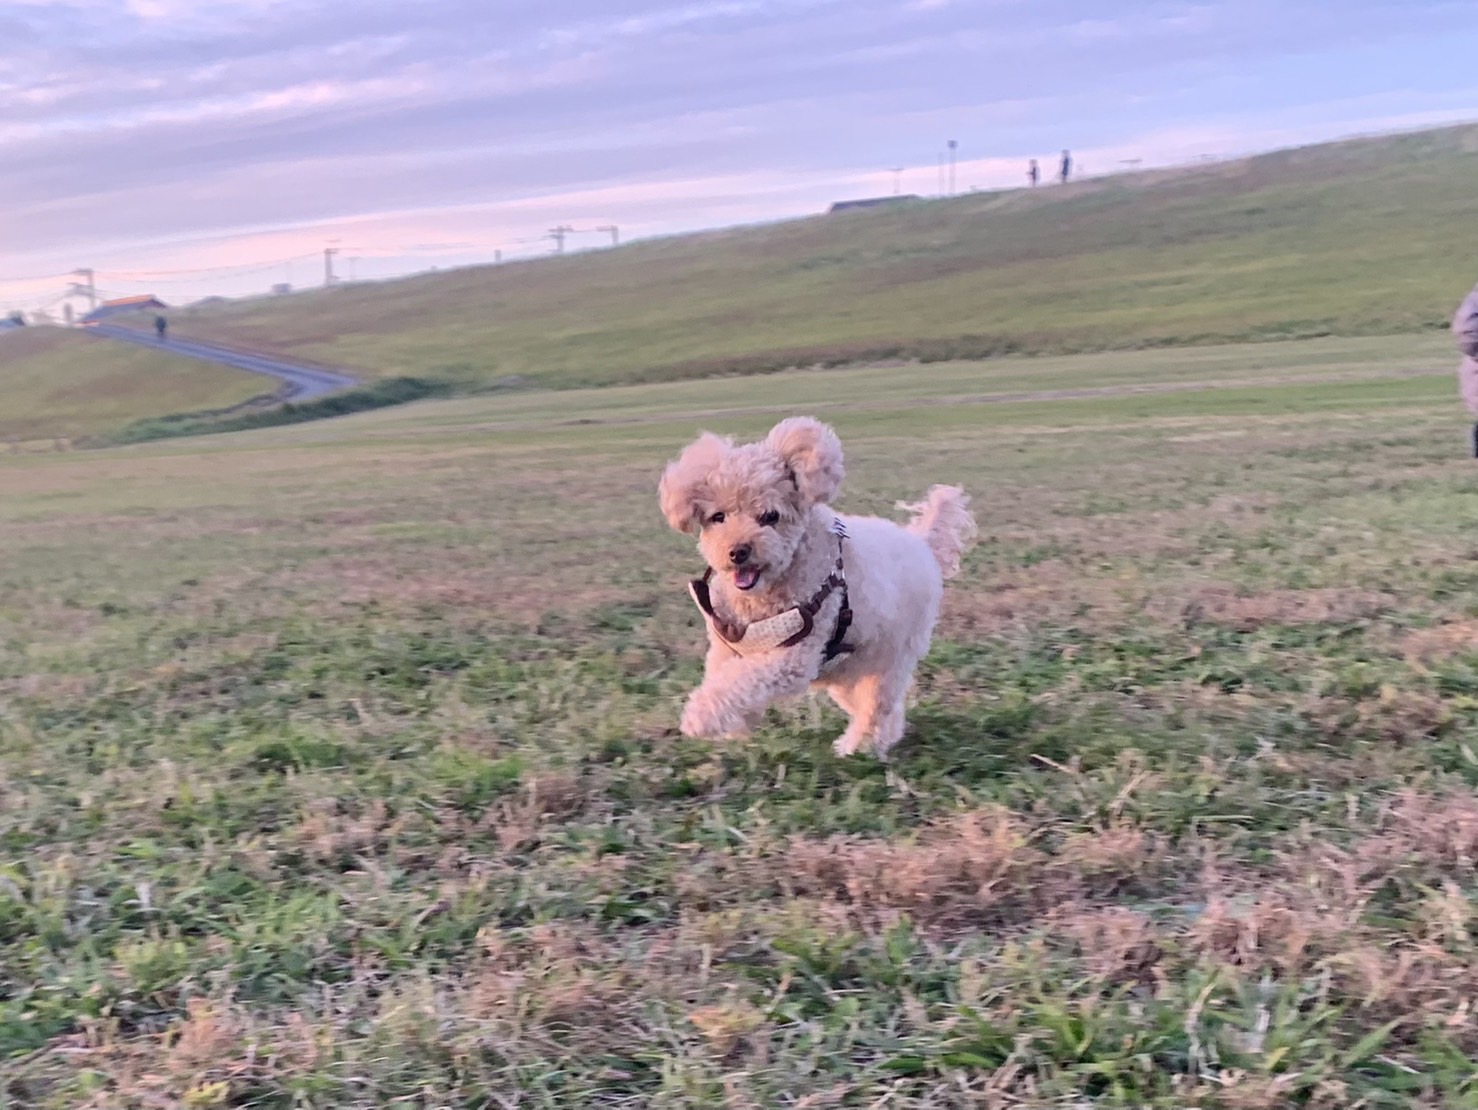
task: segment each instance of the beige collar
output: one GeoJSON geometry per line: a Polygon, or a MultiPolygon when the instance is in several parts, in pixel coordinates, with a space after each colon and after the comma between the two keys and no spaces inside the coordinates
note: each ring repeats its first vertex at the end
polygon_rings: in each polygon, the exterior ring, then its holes
{"type": "Polygon", "coordinates": [[[721,639],[736,655],[748,656],[779,648],[794,647],[813,634],[815,617],[834,590],[841,592],[841,605],[834,630],[825,647],[824,663],[854,649],[843,641],[852,619],[844,573],[842,543],[846,536],[845,525],[838,519],[833,521],[830,531],[837,537],[837,557],[834,569],[815,594],[806,602],[773,616],[746,625],[725,620],[717,615],[712,604],[710,584],[714,571],[709,567],[702,577],[689,581],[689,592],[707,621],[721,639]]]}

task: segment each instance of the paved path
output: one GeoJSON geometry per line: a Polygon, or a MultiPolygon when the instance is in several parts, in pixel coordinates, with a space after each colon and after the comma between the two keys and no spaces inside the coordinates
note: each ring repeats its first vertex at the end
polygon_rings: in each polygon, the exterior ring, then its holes
{"type": "Polygon", "coordinates": [[[345,373],[286,360],[280,357],[225,347],[197,340],[171,337],[161,341],[151,333],[115,324],[99,323],[89,325],[83,330],[97,337],[123,341],[178,355],[195,358],[274,378],[286,385],[281,400],[299,402],[309,400],[358,384],[358,379],[345,373]]]}

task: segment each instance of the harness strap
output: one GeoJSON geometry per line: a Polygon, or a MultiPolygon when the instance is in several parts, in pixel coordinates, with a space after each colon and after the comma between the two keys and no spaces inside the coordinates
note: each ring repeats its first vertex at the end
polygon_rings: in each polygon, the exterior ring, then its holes
{"type": "Polygon", "coordinates": [[[712,603],[710,584],[714,573],[713,568],[706,568],[702,577],[689,581],[689,591],[698,607],[724,642],[737,654],[743,654],[738,648],[751,630],[771,622],[783,622],[787,627],[794,622],[792,615],[800,619],[800,627],[774,646],[783,647],[796,646],[810,636],[815,626],[815,618],[833,591],[840,591],[840,605],[832,635],[823,647],[823,664],[855,649],[843,641],[854,617],[848,599],[844,570],[843,541],[848,536],[841,519],[835,519],[830,530],[837,538],[837,556],[834,569],[811,599],[783,613],[753,625],[739,625],[718,617],[712,603]]]}
{"type": "Polygon", "coordinates": [[[853,614],[850,608],[843,564],[843,540],[848,538],[845,526],[840,518],[834,518],[831,531],[837,536],[837,560],[834,575],[828,579],[828,584],[834,579],[838,582],[841,593],[840,598],[840,605],[833,634],[824,647],[823,662],[828,662],[842,654],[852,652],[853,648],[843,642],[852,622],[853,614]]]}

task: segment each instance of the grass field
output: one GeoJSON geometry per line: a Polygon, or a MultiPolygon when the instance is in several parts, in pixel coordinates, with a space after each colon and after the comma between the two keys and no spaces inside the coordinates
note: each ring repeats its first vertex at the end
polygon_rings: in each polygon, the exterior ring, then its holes
{"type": "Polygon", "coordinates": [[[0,1107],[1012,1107],[1478,1107],[1474,857],[1478,850],[1477,486],[1444,350],[1382,339],[803,374],[620,390],[435,402],[316,424],[91,453],[0,458],[0,1107]],[[701,627],[681,589],[695,552],[662,526],[653,491],[660,467],[700,425],[748,435],[809,407],[835,422],[850,453],[845,509],[882,512],[934,481],[962,481],[975,493],[983,539],[950,594],[905,741],[891,766],[830,755],[838,714],[807,702],[778,713],[750,741],[710,746],[675,735],[679,699],[699,675],[701,627]]]}
{"type": "Polygon", "coordinates": [[[977,194],[890,211],[868,211],[635,244],[617,249],[203,309],[174,319],[179,333],[292,352],[378,374],[435,377],[472,389],[510,378],[561,386],[690,378],[808,364],[989,356],[1010,351],[1051,353],[1267,338],[1410,333],[1441,328],[1474,279],[1471,249],[1452,229],[1470,224],[1478,210],[1471,183],[1478,169],[1478,127],[1464,127],[1273,153],[1241,162],[1089,180],[1071,186],[977,194]]]}
{"type": "Polygon", "coordinates": [[[228,370],[199,361],[97,340],[58,328],[31,328],[0,334],[0,441],[20,443],[53,438],[76,439],[112,431],[133,420],[173,411],[225,408],[272,391],[272,386],[259,376],[228,370]]]}

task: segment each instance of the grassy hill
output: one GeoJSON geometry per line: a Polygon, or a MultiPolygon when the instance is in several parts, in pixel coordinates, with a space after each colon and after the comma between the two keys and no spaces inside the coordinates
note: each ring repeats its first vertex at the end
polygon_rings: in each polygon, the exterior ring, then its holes
{"type": "Polygon", "coordinates": [[[1062,187],[1009,191],[636,244],[606,252],[467,270],[205,310],[179,321],[182,332],[299,353],[387,375],[430,375],[474,386],[513,374],[556,386],[666,379],[892,357],[979,357],[1008,352],[1060,352],[1264,338],[1394,333],[1439,327],[1478,273],[1471,242],[1460,232],[1478,217],[1478,127],[1469,126],[1302,148],[1196,169],[1120,176],[1062,187]]]}
{"type": "Polygon", "coordinates": [[[63,329],[37,327],[0,334],[0,441],[21,443],[58,437],[70,439],[106,432],[130,421],[171,411],[224,408],[271,391],[271,384],[254,375],[227,370],[199,361],[103,341],[63,329]]]}

